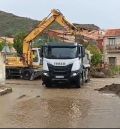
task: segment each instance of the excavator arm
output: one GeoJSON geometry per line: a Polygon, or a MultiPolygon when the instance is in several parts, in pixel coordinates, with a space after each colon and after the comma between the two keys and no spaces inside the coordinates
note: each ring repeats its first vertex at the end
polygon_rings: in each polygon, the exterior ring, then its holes
{"type": "Polygon", "coordinates": [[[24,40],[23,45],[23,53],[25,60],[25,61],[27,64],[28,65],[32,65],[32,53],[31,42],[43,33],[43,31],[49,27],[49,26],[55,22],[59,23],[62,26],[69,32],[73,34],[75,34],[77,30],[77,28],[67,20],[59,10],[57,10],[53,9],[49,15],[47,15],[49,16],[45,18],[41,21],[43,22],[40,22],[36,28],[32,30],[32,32],[28,34],[24,40]]]}

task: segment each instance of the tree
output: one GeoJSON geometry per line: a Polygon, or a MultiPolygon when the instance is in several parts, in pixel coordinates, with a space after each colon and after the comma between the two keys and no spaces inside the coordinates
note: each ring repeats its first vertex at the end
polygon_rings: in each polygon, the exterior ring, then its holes
{"type": "Polygon", "coordinates": [[[1,52],[3,48],[5,44],[5,43],[3,40],[1,43],[0,41],[0,50],[1,52]]]}
{"type": "Polygon", "coordinates": [[[13,47],[15,48],[18,54],[22,55],[23,51],[23,41],[26,35],[26,33],[25,32],[21,32],[17,34],[16,35],[14,41],[13,47]]]}
{"type": "Polygon", "coordinates": [[[93,66],[97,66],[101,63],[102,59],[102,54],[100,50],[97,46],[93,44],[89,44],[87,48],[91,53],[92,54],[91,61],[91,62],[93,66]]]}

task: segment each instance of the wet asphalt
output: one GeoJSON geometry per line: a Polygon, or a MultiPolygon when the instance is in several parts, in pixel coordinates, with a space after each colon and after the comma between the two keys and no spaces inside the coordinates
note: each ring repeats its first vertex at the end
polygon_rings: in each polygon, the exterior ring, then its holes
{"type": "Polygon", "coordinates": [[[13,92],[6,95],[0,97],[0,128],[5,128],[9,127],[14,128],[18,127],[25,128],[34,128],[32,127],[41,128],[78,128],[76,127],[83,128],[106,128],[112,128],[110,127],[120,128],[120,99],[117,95],[111,94],[107,94],[101,93],[95,90],[96,88],[100,88],[105,86],[106,85],[114,83],[119,83],[120,85],[120,79],[118,78],[108,78],[104,79],[91,79],[91,81],[83,86],[82,87],[81,89],[71,88],[68,86],[64,85],[60,86],[55,86],[52,88],[47,88],[43,86],[41,80],[32,81],[14,80],[8,80],[6,81],[6,85],[12,87],[13,91],[13,92]]]}

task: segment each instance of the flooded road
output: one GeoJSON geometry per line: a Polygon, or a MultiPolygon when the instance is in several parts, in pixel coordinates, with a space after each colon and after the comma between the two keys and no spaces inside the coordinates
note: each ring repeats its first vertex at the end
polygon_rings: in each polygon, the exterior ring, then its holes
{"type": "Polygon", "coordinates": [[[110,128],[111,127],[116,127],[114,128],[120,127],[120,98],[117,96],[113,94],[104,94],[100,93],[94,89],[104,87],[105,85],[109,85],[113,83],[119,83],[120,85],[120,79],[118,78],[110,78],[106,79],[92,79],[90,83],[87,84],[80,89],[70,88],[45,88],[40,80],[32,81],[11,80],[7,80],[7,85],[12,87],[13,88],[13,92],[4,96],[0,96],[0,128],[9,127],[13,128],[18,127],[22,127],[20,128],[27,127],[56,128],[72,128],[77,127],[81,128],[106,127],[110,128]]]}

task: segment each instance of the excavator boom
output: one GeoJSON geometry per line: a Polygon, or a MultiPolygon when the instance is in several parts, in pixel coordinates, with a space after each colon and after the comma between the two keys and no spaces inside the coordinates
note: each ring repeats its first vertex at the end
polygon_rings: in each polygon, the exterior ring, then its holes
{"type": "Polygon", "coordinates": [[[59,23],[62,26],[69,32],[73,34],[75,34],[75,33],[77,30],[77,28],[67,20],[59,10],[57,10],[53,9],[49,15],[47,15],[49,16],[45,18],[41,21],[43,22],[40,22],[36,28],[32,30],[32,32],[28,34],[24,40],[23,45],[23,54],[25,58],[25,62],[29,65],[32,65],[32,56],[31,45],[30,45],[32,41],[42,34],[44,30],[54,23],[55,22],[59,23]]]}

